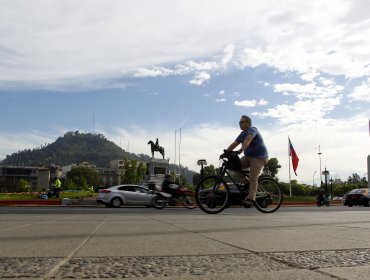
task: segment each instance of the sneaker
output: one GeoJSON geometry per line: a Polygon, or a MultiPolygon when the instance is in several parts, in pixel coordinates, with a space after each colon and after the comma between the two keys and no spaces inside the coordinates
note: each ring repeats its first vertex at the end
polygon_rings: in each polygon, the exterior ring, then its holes
{"type": "Polygon", "coordinates": [[[254,201],[250,199],[246,198],[248,199],[242,200],[242,205],[246,208],[250,208],[254,206],[254,201]]]}

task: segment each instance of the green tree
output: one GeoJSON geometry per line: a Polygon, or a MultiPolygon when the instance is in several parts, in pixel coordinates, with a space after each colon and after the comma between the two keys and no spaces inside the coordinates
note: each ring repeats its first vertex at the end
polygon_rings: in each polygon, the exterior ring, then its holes
{"type": "Polygon", "coordinates": [[[32,190],[32,188],[30,182],[24,179],[20,179],[17,184],[18,184],[18,187],[20,191],[25,192],[31,192],[32,190]]]}
{"type": "Polygon", "coordinates": [[[281,165],[279,163],[277,158],[270,158],[265,166],[264,165],[263,172],[270,175],[275,178],[281,167],[281,165]]]}
{"type": "Polygon", "coordinates": [[[96,186],[99,185],[98,175],[97,172],[90,168],[86,167],[77,167],[68,172],[67,175],[68,180],[69,180],[73,181],[75,189],[86,189],[92,186],[96,186]]]}
{"type": "Polygon", "coordinates": [[[360,177],[357,173],[353,173],[351,177],[350,175],[347,181],[347,183],[351,184],[356,183],[357,183],[361,182],[361,178],[360,177]]]}
{"type": "MultiPolygon", "coordinates": [[[[203,171],[203,176],[205,177],[213,175],[217,172],[216,171],[215,167],[212,164],[208,166],[204,166],[203,171]]],[[[195,173],[193,176],[193,180],[192,180],[194,185],[197,185],[200,181],[202,178],[200,173],[195,173]]]]}
{"type": "Polygon", "coordinates": [[[64,187],[66,189],[73,190],[71,189],[76,189],[75,186],[75,184],[73,180],[69,179],[68,178],[65,182],[64,187]]]}
{"type": "Polygon", "coordinates": [[[124,159],[124,169],[125,171],[123,179],[123,183],[128,184],[137,184],[141,181],[142,181],[144,177],[146,172],[146,168],[144,164],[140,162],[139,164],[137,160],[130,160],[124,159]]]}

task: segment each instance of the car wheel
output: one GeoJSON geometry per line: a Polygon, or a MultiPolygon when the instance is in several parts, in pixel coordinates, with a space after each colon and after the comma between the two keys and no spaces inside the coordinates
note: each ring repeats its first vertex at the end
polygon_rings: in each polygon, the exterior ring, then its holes
{"type": "Polygon", "coordinates": [[[352,207],[353,205],[352,204],[348,204],[348,207],[352,207]]]}
{"type": "Polygon", "coordinates": [[[152,204],[155,208],[159,209],[163,209],[166,205],[165,201],[164,201],[165,199],[158,196],[154,197],[152,200],[152,204]]]}
{"type": "Polygon", "coordinates": [[[112,199],[110,204],[111,204],[112,207],[117,208],[121,206],[122,204],[122,203],[121,199],[116,197],[117,198],[114,198],[112,199]]]}

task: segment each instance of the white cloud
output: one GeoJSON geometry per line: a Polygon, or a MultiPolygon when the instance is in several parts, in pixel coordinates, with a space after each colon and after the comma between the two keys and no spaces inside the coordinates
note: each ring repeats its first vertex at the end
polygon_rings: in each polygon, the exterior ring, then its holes
{"type": "Polygon", "coordinates": [[[240,65],[240,67],[256,67],[264,64],[269,65],[273,64],[273,53],[266,52],[261,49],[260,47],[254,49],[250,48],[246,48],[244,51],[244,55],[241,56],[240,65]]]}
{"type": "MultiPolygon", "coordinates": [[[[49,134],[43,132],[31,130],[26,132],[19,133],[3,132],[0,135],[0,160],[5,159],[6,155],[9,155],[16,152],[26,149],[30,149],[39,148],[54,141],[53,136],[49,134]]],[[[22,159],[19,160],[22,162],[22,159]]]]}
{"type": "Polygon", "coordinates": [[[335,84],[333,81],[326,79],[320,79],[320,85],[315,82],[307,83],[305,84],[291,83],[275,84],[274,87],[275,92],[287,94],[291,95],[295,95],[298,99],[326,98],[336,96],[341,93],[344,88],[343,86],[335,84]]]}
{"type": "Polygon", "coordinates": [[[266,101],[266,100],[262,98],[262,99],[259,100],[258,105],[264,106],[268,105],[268,101],[266,101]]]}
{"type": "Polygon", "coordinates": [[[288,182],[288,163],[287,138],[289,134],[296,151],[300,159],[297,172],[299,176],[292,175],[292,179],[297,179],[299,182],[304,181],[308,184],[312,184],[314,171],[316,171],[315,183],[319,183],[319,158],[315,147],[320,145],[321,151],[322,171],[326,167],[329,171],[333,179],[338,178],[345,180],[353,173],[358,173],[361,177],[366,171],[366,165],[368,141],[368,132],[366,128],[366,123],[367,119],[361,116],[357,116],[350,119],[340,120],[323,120],[319,122],[307,121],[304,126],[300,125],[277,126],[270,129],[262,128],[262,132],[269,149],[269,153],[271,157],[277,157],[282,167],[278,177],[288,182]],[[357,139],[356,145],[347,145],[345,139],[357,139]],[[351,156],[338,156],[338,151],[345,151],[345,154],[351,156]]]}
{"type": "Polygon", "coordinates": [[[236,101],[234,103],[235,106],[246,107],[254,107],[258,105],[262,106],[266,106],[268,103],[265,99],[261,98],[259,101],[252,99],[254,100],[250,100],[236,101]]]}
{"type": "Polygon", "coordinates": [[[242,101],[236,101],[235,100],[234,105],[242,107],[255,107],[257,103],[257,101],[255,100],[244,100],[242,101]]]}
{"type": "Polygon", "coordinates": [[[312,71],[312,72],[305,73],[301,75],[301,79],[307,81],[312,81],[320,74],[316,71],[312,71]]]}
{"type": "Polygon", "coordinates": [[[221,63],[224,67],[226,65],[232,60],[235,48],[235,46],[233,45],[228,45],[224,50],[224,52],[223,50],[224,56],[223,55],[221,63]]]}
{"type": "Polygon", "coordinates": [[[137,69],[135,73],[134,72],[134,77],[142,78],[147,77],[156,77],[161,76],[163,77],[168,76],[174,73],[172,70],[161,67],[154,67],[151,69],[141,68],[137,69]]]}
{"type": "Polygon", "coordinates": [[[285,125],[298,123],[305,127],[306,122],[320,122],[326,116],[328,112],[332,111],[336,106],[340,104],[340,98],[337,97],[333,98],[326,98],[313,100],[299,101],[296,102],[292,105],[283,104],[269,109],[265,112],[260,113],[256,112],[252,113],[253,116],[266,117],[270,117],[278,119],[279,122],[285,125]]]}
{"type": "Polygon", "coordinates": [[[211,79],[211,77],[208,73],[204,72],[200,72],[195,75],[194,79],[190,80],[189,83],[194,85],[198,85],[198,86],[202,85],[207,82],[207,81],[211,79]]]}
{"type": "Polygon", "coordinates": [[[217,104],[218,103],[221,102],[225,102],[226,100],[226,98],[218,98],[220,99],[216,99],[217,104]]]}
{"type": "MultiPolygon", "coordinates": [[[[137,77],[197,73],[216,71],[235,65],[239,67],[256,67],[263,64],[281,71],[297,71],[303,80],[312,81],[317,73],[324,73],[349,77],[365,77],[370,75],[370,36],[367,35],[370,23],[367,17],[358,17],[359,11],[369,10],[370,3],[363,1],[299,1],[289,0],[282,2],[273,0],[250,3],[240,0],[225,2],[193,1],[169,3],[165,0],[132,2],[114,1],[103,2],[95,0],[86,1],[74,1],[72,6],[66,1],[51,2],[41,1],[4,1],[0,13],[0,79],[2,86],[12,83],[16,86],[20,82],[27,82],[39,87],[47,83],[59,87],[77,80],[83,83],[104,79],[111,79],[134,73],[137,77]],[[194,62],[194,58],[208,57],[209,61],[194,62]],[[160,68],[161,65],[173,65],[179,63],[178,67],[160,68]],[[206,13],[208,20],[203,20],[206,13]]],[[[204,79],[192,79],[192,84],[202,84],[204,79]]]]}
{"type": "Polygon", "coordinates": [[[367,82],[363,82],[360,86],[356,86],[351,94],[347,95],[355,101],[361,101],[370,102],[370,78],[367,82]]]}

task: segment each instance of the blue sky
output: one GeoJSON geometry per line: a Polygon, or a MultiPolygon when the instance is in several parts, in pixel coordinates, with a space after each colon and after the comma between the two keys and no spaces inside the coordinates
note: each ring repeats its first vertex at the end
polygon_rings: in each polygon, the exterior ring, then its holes
{"type": "Polygon", "coordinates": [[[181,1],[39,1],[0,0],[0,118],[0,158],[22,149],[38,147],[51,142],[68,131],[99,132],[129,152],[150,154],[148,140],[158,138],[171,162],[179,160],[179,131],[181,127],[180,164],[198,172],[197,160],[205,158],[209,164],[219,165],[218,156],[239,134],[238,120],[242,114],[249,115],[264,137],[271,157],[277,157],[282,167],[279,174],[281,180],[288,181],[288,134],[300,159],[296,177],[292,172],[292,179],[307,183],[318,182],[319,163],[318,150],[320,145],[322,169],[326,166],[333,178],[347,179],[354,172],[363,177],[367,171],[366,160],[369,153],[370,78],[370,21],[367,12],[370,7],[368,1],[259,1],[181,1]]]}

